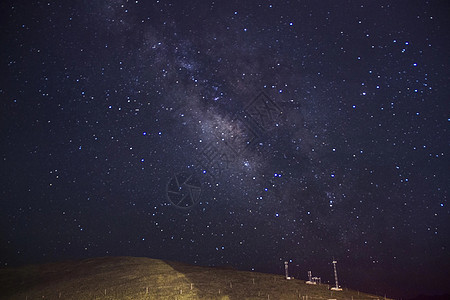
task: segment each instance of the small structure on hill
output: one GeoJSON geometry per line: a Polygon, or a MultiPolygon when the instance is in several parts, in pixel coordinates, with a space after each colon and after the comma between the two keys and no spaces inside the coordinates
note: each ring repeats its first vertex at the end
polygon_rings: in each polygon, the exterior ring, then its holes
{"type": "Polygon", "coordinates": [[[308,271],[308,281],[306,281],[306,284],[312,284],[316,285],[317,284],[321,284],[321,278],[319,277],[314,277],[312,276],[312,272],[310,271],[308,271]]]}
{"type": "Polygon", "coordinates": [[[312,277],[312,282],[315,284],[321,284],[321,277],[312,277]]]}

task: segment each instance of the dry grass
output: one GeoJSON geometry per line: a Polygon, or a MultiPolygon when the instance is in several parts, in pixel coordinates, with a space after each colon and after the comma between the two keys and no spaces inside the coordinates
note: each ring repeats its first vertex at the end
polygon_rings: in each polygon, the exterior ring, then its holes
{"type": "Polygon", "coordinates": [[[17,268],[0,269],[0,299],[97,299],[101,300],[112,299],[134,299],[138,300],[149,299],[185,300],[192,299],[218,300],[269,299],[285,300],[296,299],[334,299],[383,299],[382,297],[346,290],[342,292],[330,292],[327,285],[311,286],[300,280],[285,280],[283,276],[278,275],[194,266],[173,262],[146,258],[128,257],[106,257],[80,261],[28,266],[17,268]]]}

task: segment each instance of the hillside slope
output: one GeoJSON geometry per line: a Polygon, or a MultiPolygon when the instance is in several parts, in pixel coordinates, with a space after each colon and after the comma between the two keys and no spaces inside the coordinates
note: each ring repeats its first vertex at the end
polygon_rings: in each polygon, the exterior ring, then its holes
{"type": "Polygon", "coordinates": [[[181,263],[138,257],[105,257],[75,261],[27,266],[16,268],[0,268],[0,299],[7,299],[118,299],[168,299],[172,300],[199,299],[211,300],[276,299],[384,299],[380,297],[361,293],[355,291],[345,290],[341,292],[333,292],[329,290],[327,285],[309,285],[300,280],[285,280],[283,276],[253,272],[238,271],[227,269],[193,266],[181,263]]]}

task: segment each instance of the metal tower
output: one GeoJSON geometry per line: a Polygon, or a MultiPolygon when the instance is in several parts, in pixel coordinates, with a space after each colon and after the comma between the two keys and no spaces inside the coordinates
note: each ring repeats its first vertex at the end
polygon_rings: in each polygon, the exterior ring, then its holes
{"type": "Polygon", "coordinates": [[[285,276],[287,280],[295,279],[293,278],[295,277],[290,277],[288,273],[288,262],[286,261],[284,262],[285,266],[285,276]]]}
{"type": "Polygon", "coordinates": [[[308,281],[306,281],[306,284],[317,284],[316,279],[316,277],[312,277],[312,272],[310,271],[308,271],[308,281]]]}
{"type": "Polygon", "coordinates": [[[338,281],[337,270],[336,266],[337,262],[336,260],[333,260],[334,271],[335,281],[335,287],[332,287],[331,290],[338,291],[343,291],[341,290],[343,289],[339,288],[338,281]]]}

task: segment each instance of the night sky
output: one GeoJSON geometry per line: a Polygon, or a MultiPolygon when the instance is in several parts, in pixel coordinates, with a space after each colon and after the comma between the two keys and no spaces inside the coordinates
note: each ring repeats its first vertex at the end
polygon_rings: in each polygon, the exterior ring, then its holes
{"type": "Polygon", "coordinates": [[[449,142],[450,108],[449,2],[445,1],[157,1],[100,0],[96,1],[8,1],[0,3],[0,112],[1,154],[0,265],[7,266],[104,256],[146,256],[210,266],[230,265],[234,268],[284,274],[284,261],[290,261],[291,275],[306,280],[308,271],[334,284],[332,260],[336,259],[341,286],[396,297],[450,292],[450,204],[447,198],[450,184],[449,142]]]}

